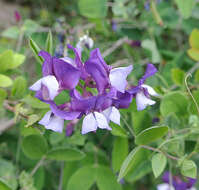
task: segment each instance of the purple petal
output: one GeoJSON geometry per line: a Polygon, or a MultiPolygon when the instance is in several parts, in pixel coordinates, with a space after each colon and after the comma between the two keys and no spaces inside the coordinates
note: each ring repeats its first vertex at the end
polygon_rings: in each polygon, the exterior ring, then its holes
{"type": "Polygon", "coordinates": [[[113,100],[113,105],[117,108],[119,109],[124,108],[128,108],[130,104],[132,101],[132,95],[128,92],[127,91],[124,93],[118,92],[117,94],[117,98],[113,100]]]}
{"type": "Polygon", "coordinates": [[[62,89],[74,89],[78,83],[81,75],[80,71],[68,63],[60,59],[56,58],[54,58],[54,64],[53,66],[56,78],[57,78],[60,85],[62,89]]]}
{"type": "Polygon", "coordinates": [[[74,126],[73,122],[69,122],[66,126],[66,136],[71,136],[74,130],[74,126]]]}
{"type": "Polygon", "coordinates": [[[65,119],[66,120],[73,120],[77,118],[78,118],[78,117],[80,114],[80,112],[76,111],[70,111],[70,110],[68,111],[60,109],[55,103],[51,101],[52,102],[49,102],[51,110],[55,115],[60,117],[61,118],[65,119]]]}
{"type": "Polygon", "coordinates": [[[187,188],[190,188],[194,186],[197,181],[197,179],[192,178],[188,178],[187,188]]]}
{"type": "Polygon", "coordinates": [[[91,56],[85,63],[85,68],[86,72],[90,74],[96,83],[97,88],[99,92],[99,93],[103,93],[105,89],[106,88],[107,88],[109,83],[109,79],[107,73],[105,69],[99,61],[99,59],[93,59],[91,56]]]}
{"type": "Polygon", "coordinates": [[[94,116],[93,113],[89,113],[91,114],[86,115],[83,120],[82,129],[82,134],[85,134],[92,131],[96,131],[97,129],[97,121],[96,121],[94,116]]]}
{"type": "Polygon", "coordinates": [[[139,81],[139,85],[142,85],[145,81],[145,80],[151,76],[153,76],[157,71],[156,67],[152,64],[148,64],[144,75],[139,81]]]}
{"type": "Polygon", "coordinates": [[[42,66],[42,70],[43,76],[52,75],[53,75],[53,59],[50,54],[42,50],[43,51],[40,51],[38,55],[42,57],[43,57],[44,61],[43,65],[42,66]]]}
{"type": "Polygon", "coordinates": [[[165,171],[162,177],[163,182],[168,183],[169,183],[170,172],[166,171],[166,173],[165,171]]]}
{"type": "Polygon", "coordinates": [[[109,76],[110,81],[111,85],[117,89],[119,91],[123,93],[124,93],[125,89],[127,85],[127,83],[126,79],[128,75],[129,75],[133,68],[131,64],[130,66],[126,67],[122,67],[111,69],[109,76]]]}

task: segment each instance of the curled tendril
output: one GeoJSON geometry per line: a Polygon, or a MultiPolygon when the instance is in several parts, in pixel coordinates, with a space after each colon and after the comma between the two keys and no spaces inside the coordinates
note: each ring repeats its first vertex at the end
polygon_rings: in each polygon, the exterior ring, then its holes
{"type": "Polygon", "coordinates": [[[190,73],[188,73],[185,78],[185,83],[187,90],[193,101],[197,109],[199,115],[199,107],[196,100],[191,92],[187,82],[188,78],[188,77],[192,77],[192,74],[190,73]]]}

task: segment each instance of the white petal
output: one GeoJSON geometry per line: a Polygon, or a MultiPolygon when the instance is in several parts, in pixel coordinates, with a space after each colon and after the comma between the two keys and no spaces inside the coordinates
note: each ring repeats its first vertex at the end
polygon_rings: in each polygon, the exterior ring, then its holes
{"type": "Polygon", "coordinates": [[[124,92],[126,87],[127,83],[126,79],[128,75],[129,75],[133,68],[131,64],[130,66],[126,67],[121,67],[112,69],[110,72],[109,77],[111,85],[117,89],[118,91],[123,92],[124,92]]]}
{"type": "Polygon", "coordinates": [[[48,90],[49,94],[51,100],[53,100],[58,94],[59,85],[58,82],[54,76],[50,75],[47,76],[42,78],[42,84],[46,86],[48,90]]]}
{"type": "Polygon", "coordinates": [[[146,88],[149,94],[153,96],[158,96],[160,95],[156,93],[154,89],[150,86],[145,84],[142,84],[144,85],[140,85],[145,88],[146,88]]]}
{"type": "Polygon", "coordinates": [[[33,84],[33,85],[29,87],[30,90],[35,91],[39,91],[41,88],[42,79],[39,79],[38,81],[33,84]]]}
{"type": "Polygon", "coordinates": [[[82,134],[85,134],[92,131],[96,131],[97,129],[97,123],[95,118],[93,114],[94,113],[89,113],[91,114],[86,115],[84,119],[83,118],[82,130],[82,134]]]}
{"type": "Polygon", "coordinates": [[[165,184],[161,184],[157,186],[157,190],[175,190],[174,187],[171,186],[171,188],[169,184],[163,183],[165,184]]]}
{"type": "Polygon", "coordinates": [[[108,124],[108,122],[106,118],[103,114],[98,112],[94,112],[95,118],[97,122],[97,126],[102,129],[106,129],[111,130],[111,129],[108,124]]]}
{"type": "Polygon", "coordinates": [[[44,116],[38,123],[45,126],[46,125],[49,123],[51,114],[52,114],[52,111],[48,111],[44,116]]]}
{"type": "Polygon", "coordinates": [[[54,115],[54,116],[51,117],[50,122],[46,125],[45,126],[46,130],[47,129],[53,130],[53,131],[62,133],[64,125],[64,119],[61,118],[54,115]]]}
{"type": "Polygon", "coordinates": [[[110,116],[112,109],[112,107],[110,107],[106,109],[101,113],[106,117],[108,124],[110,120],[110,116]]]}
{"type": "Polygon", "coordinates": [[[111,113],[109,117],[110,120],[115,123],[119,125],[120,125],[120,113],[118,109],[114,107],[112,107],[111,113]]]}
{"type": "Polygon", "coordinates": [[[146,106],[155,104],[156,102],[146,97],[143,92],[138,92],[136,95],[136,100],[137,110],[140,110],[138,111],[145,109],[146,107],[146,106]]]}
{"type": "Polygon", "coordinates": [[[64,58],[59,58],[62,60],[70,64],[71,64],[71,65],[76,67],[75,61],[71,58],[67,57],[62,57],[64,58]]]}
{"type": "Polygon", "coordinates": [[[193,187],[189,189],[186,190],[197,190],[195,189],[197,188],[193,187]]]}

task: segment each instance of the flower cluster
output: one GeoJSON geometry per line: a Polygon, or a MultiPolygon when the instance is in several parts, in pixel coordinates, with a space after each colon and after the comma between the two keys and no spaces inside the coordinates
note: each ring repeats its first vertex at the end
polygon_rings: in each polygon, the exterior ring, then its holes
{"type": "Polygon", "coordinates": [[[144,76],[139,80],[138,85],[129,87],[126,79],[133,69],[132,65],[125,67],[112,68],[110,65],[107,65],[102,57],[98,48],[91,51],[89,59],[83,63],[81,56],[81,48],[75,48],[68,44],[68,48],[72,50],[75,55],[74,59],[67,57],[60,58],[54,57],[42,50],[39,54],[44,60],[42,67],[43,77],[31,86],[29,90],[36,91],[36,97],[42,101],[50,105],[50,111],[47,112],[39,123],[45,126],[46,129],[50,129],[57,132],[62,132],[64,125],[64,120],[70,120],[67,133],[71,134],[73,130],[72,127],[78,120],[84,116],[82,127],[82,134],[97,130],[97,128],[111,130],[109,123],[111,121],[119,125],[120,125],[120,116],[119,109],[124,108],[128,108],[133,98],[136,98],[137,110],[143,110],[146,106],[155,104],[155,101],[150,99],[150,95],[157,96],[157,93],[149,86],[144,83],[147,78],[155,74],[157,70],[152,64],[148,64],[144,76]],[[55,104],[54,98],[64,90],[68,90],[70,97],[70,101],[60,105],[55,104]]]}
{"type": "Polygon", "coordinates": [[[170,180],[169,179],[171,174],[169,172],[165,172],[162,178],[162,179],[164,183],[157,186],[157,190],[196,190],[196,188],[194,186],[196,182],[196,179],[191,178],[187,178],[186,181],[182,180],[179,176],[171,176],[172,185],[170,188],[169,182],[170,180]]]}

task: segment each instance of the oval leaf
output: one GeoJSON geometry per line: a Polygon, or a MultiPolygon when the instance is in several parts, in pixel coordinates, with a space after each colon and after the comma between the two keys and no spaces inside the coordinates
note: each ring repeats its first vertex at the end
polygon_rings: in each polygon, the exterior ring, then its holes
{"type": "Polygon", "coordinates": [[[167,159],[165,155],[161,153],[157,153],[159,154],[155,154],[152,158],[152,168],[154,175],[156,178],[163,172],[165,168],[167,163],[167,159]]]}
{"type": "Polygon", "coordinates": [[[46,42],[46,51],[51,54],[53,53],[53,40],[51,31],[49,31],[46,42]]]}
{"type": "Polygon", "coordinates": [[[4,182],[1,178],[0,180],[0,189],[3,190],[11,190],[11,188],[5,183],[4,182]]]}
{"type": "Polygon", "coordinates": [[[66,148],[56,148],[56,149],[49,151],[47,155],[47,158],[52,160],[63,161],[71,161],[80,160],[84,158],[85,154],[82,152],[78,150],[66,148]]]}
{"type": "Polygon", "coordinates": [[[140,164],[141,164],[144,159],[145,161],[148,155],[148,150],[145,149],[141,147],[136,147],[136,148],[132,150],[124,161],[122,165],[119,173],[118,180],[119,181],[131,170],[132,170],[140,164]]]}
{"type": "Polygon", "coordinates": [[[8,76],[1,74],[0,75],[0,87],[8,87],[12,85],[12,81],[8,76]]]}
{"type": "Polygon", "coordinates": [[[168,130],[168,127],[166,126],[155,126],[151,127],[142,131],[137,137],[136,135],[135,142],[137,144],[147,144],[152,142],[162,137],[167,134],[168,130]]]}
{"type": "Polygon", "coordinates": [[[22,144],[22,149],[26,156],[32,159],[38,159],[42,157],[47,152],[48,146],[46,141],[44,137],[40,135],[31,135],[27,136],[23,139],[22,144]]]}
{"type": "Polygon", "coordinates": [[[181,171],[182,175],[187,176],[185,177],[196,178],[197,176],[197,167],[194,161],[190,160],[184,160],[181,167],[181,171]]]}

